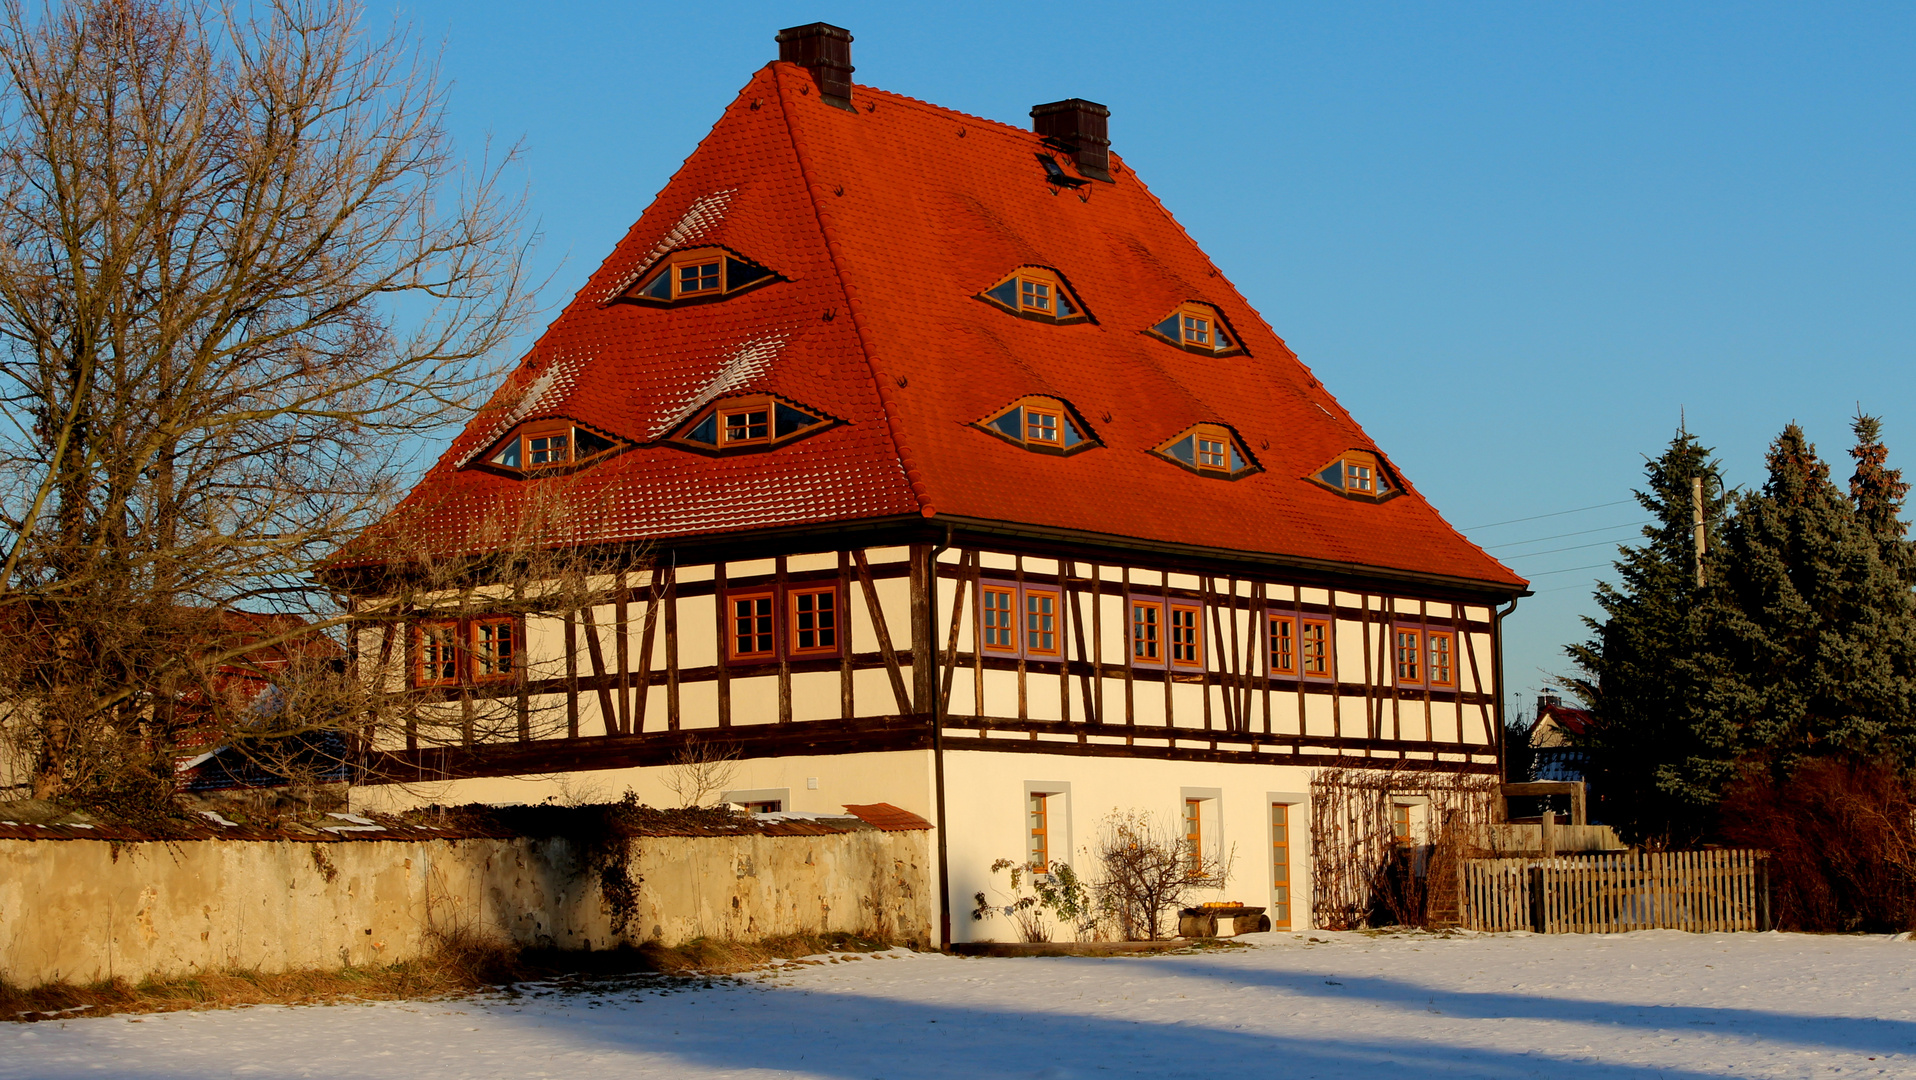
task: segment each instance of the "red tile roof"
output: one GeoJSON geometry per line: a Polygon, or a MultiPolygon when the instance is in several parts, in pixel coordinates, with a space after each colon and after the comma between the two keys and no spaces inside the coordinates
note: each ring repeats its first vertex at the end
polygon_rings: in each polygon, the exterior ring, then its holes
{"type": "Polygon", "coordinates": [[[844,810],[878,830],[895,832],[928,830],[932,828],[931,823],[922,817],[887,803],[845,805],[844,810]]]}
{"type": "Polygon", "coordinates": [[[1449,527],[1414,489],[1380,504],[1350,500],[1306,479],[1347,448],[1378,448],[1233,287],[1133,173],[1114,157],[1114,181],[1058,192],[1045,183],[1037,134],[869,88],[854,89],[855,112],[822,103],[805,69],[778,62],[759,70],[688,160],[497,393],[387,523],[434,552],[479,547],[500,522],[544,514],[562,542],[654,541],[904,515],[956,517],[1454,579],[1517,593],[1526,583],[1449,527]],[[843,422],[768,453],[710,457],[656,442],[720,394],[771,391],[843,422]],[[722,301],[668,308],[609,302],[670,249],[723,244],[786,279],[722,301]],[[465,466],[522,419],[565,416],[636,445],[570,476],[520,480],[465,466]],[[968,425],[1026,394],[1052,395],[1072,404],[1104,446],[1064,458],[1032,453],[968,425]],[[1055,268],[1086,305],[1094,321],[1062,326],[1021,319],[974,297],[1022,264],[1055,268]],[[1149,452],[1178,432],[1205,420],[1231,426],[1264,471],[1230,482],[1195,475],[1149,452]],[[1215,305],[1239,334],[1248,355],[1199,358],[1144,332],[1187,299],[1215,305]]]}

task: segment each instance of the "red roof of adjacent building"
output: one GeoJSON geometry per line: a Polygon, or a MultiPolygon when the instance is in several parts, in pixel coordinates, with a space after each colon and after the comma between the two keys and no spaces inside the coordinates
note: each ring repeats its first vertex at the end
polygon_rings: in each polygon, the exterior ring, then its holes
{"type": "Polygon", "coordinates": [[[866,87],[854,87],[851,112],[823,102],[807,69],[779,61],[759,70],[650,207],[386,525],[433,552],[484,547],[513,521],[540,520],[558,542],[646,542],[902,516],[975,519],[1378,571],[1440,576],[1514,594],[1527,584],[1448,526],[1414,489],[1380,503],[1351,500],[1306,479],[1345,450],[1378,448],[1117,156],[1113,180],[1062,191],[1046,183],[1038,134],[866,87]],[[772,392],[841,423],[767,453],[709,456],[661,443],[706,402],[738,392],[772,392]],[[717,244],[776,272],[784,280],[716,302],[662,308],[610,301],[673,249],[717,244]],[[470,467],[521,420],[564,417],[634,445],[569,476],[522,479],[470,467]],[[972,425],[1032,393],[1064,399],[1103,445],[1068,457],[1031,453],[972,425]],[[1093,321],[1063,326],[1021,319],[976,297],[1025,264],[1055,269],[1084,303],[1093,321]],[[1195,475],[1150,451],[1200,421],[1228,424],[1263,471],[1232,482],[1195,475]],[[1186,300],[1213,304],[1238,333],[1245,355],[1196,357],[1144,332],[1186,300]]]}

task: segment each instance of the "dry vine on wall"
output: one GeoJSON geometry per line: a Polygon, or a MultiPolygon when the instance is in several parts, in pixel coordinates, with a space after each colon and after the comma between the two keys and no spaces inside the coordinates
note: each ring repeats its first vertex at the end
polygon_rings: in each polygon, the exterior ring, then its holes
{"type": "Polygon", "coordinates": [[[1403,769],[1332,769],[1321,771],[1311,784],[1311,842],[1314,922],[1320,929],[1343,930],[1375,925],[1427,925],[1455,920],[1457,860],[1468,857],[1496,811],[1497,780],[1493,776],[1403,769]],[[1393,829],[1392,806],[1409,798],[1425,803],[1423,826],[1408,845],[1399,845],[1393,829]]]}

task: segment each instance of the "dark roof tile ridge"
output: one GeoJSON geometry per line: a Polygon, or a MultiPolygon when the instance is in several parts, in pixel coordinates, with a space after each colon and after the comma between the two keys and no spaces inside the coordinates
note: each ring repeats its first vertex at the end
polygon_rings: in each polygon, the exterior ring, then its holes
{"type": "Polygon", "coordinates": [[[772,81],[777,90],[779,104],[799,168],[806,195],[813,209],[834,275],[845,297],[853,328],[868,366],[895,451],[922,516],[929,518],[935,515],[935,509],[906,442],[898,416],[900,406],[885,384],[887,374],[880,370],[861,303],[856,291],[846,278],[831,225],[831,217],[819,199],[807,153],[794,121],[784,80],[775,76],[772,81]]]}
{"type": "Polygon", "coordinates": [[[1000,129],[1002,134],[1036,138],[1036,133],[1018,125],[973,114],[901,93],[863,84],[853,84],[854,94],[860,92],[949,117],[1000,129]]]}

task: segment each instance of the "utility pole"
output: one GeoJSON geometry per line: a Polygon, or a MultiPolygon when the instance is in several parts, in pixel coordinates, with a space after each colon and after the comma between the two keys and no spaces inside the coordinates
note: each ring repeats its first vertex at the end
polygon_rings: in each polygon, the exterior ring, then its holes
{"type": "Polygon", "coordinates": [[[1704,584],[1704,558],[1706,550],[1703,493],[1703,477],[1699,474],[1692,477],[1693,543],[1694,551],[1695,585],[1700,589],[1704,584]]]}

